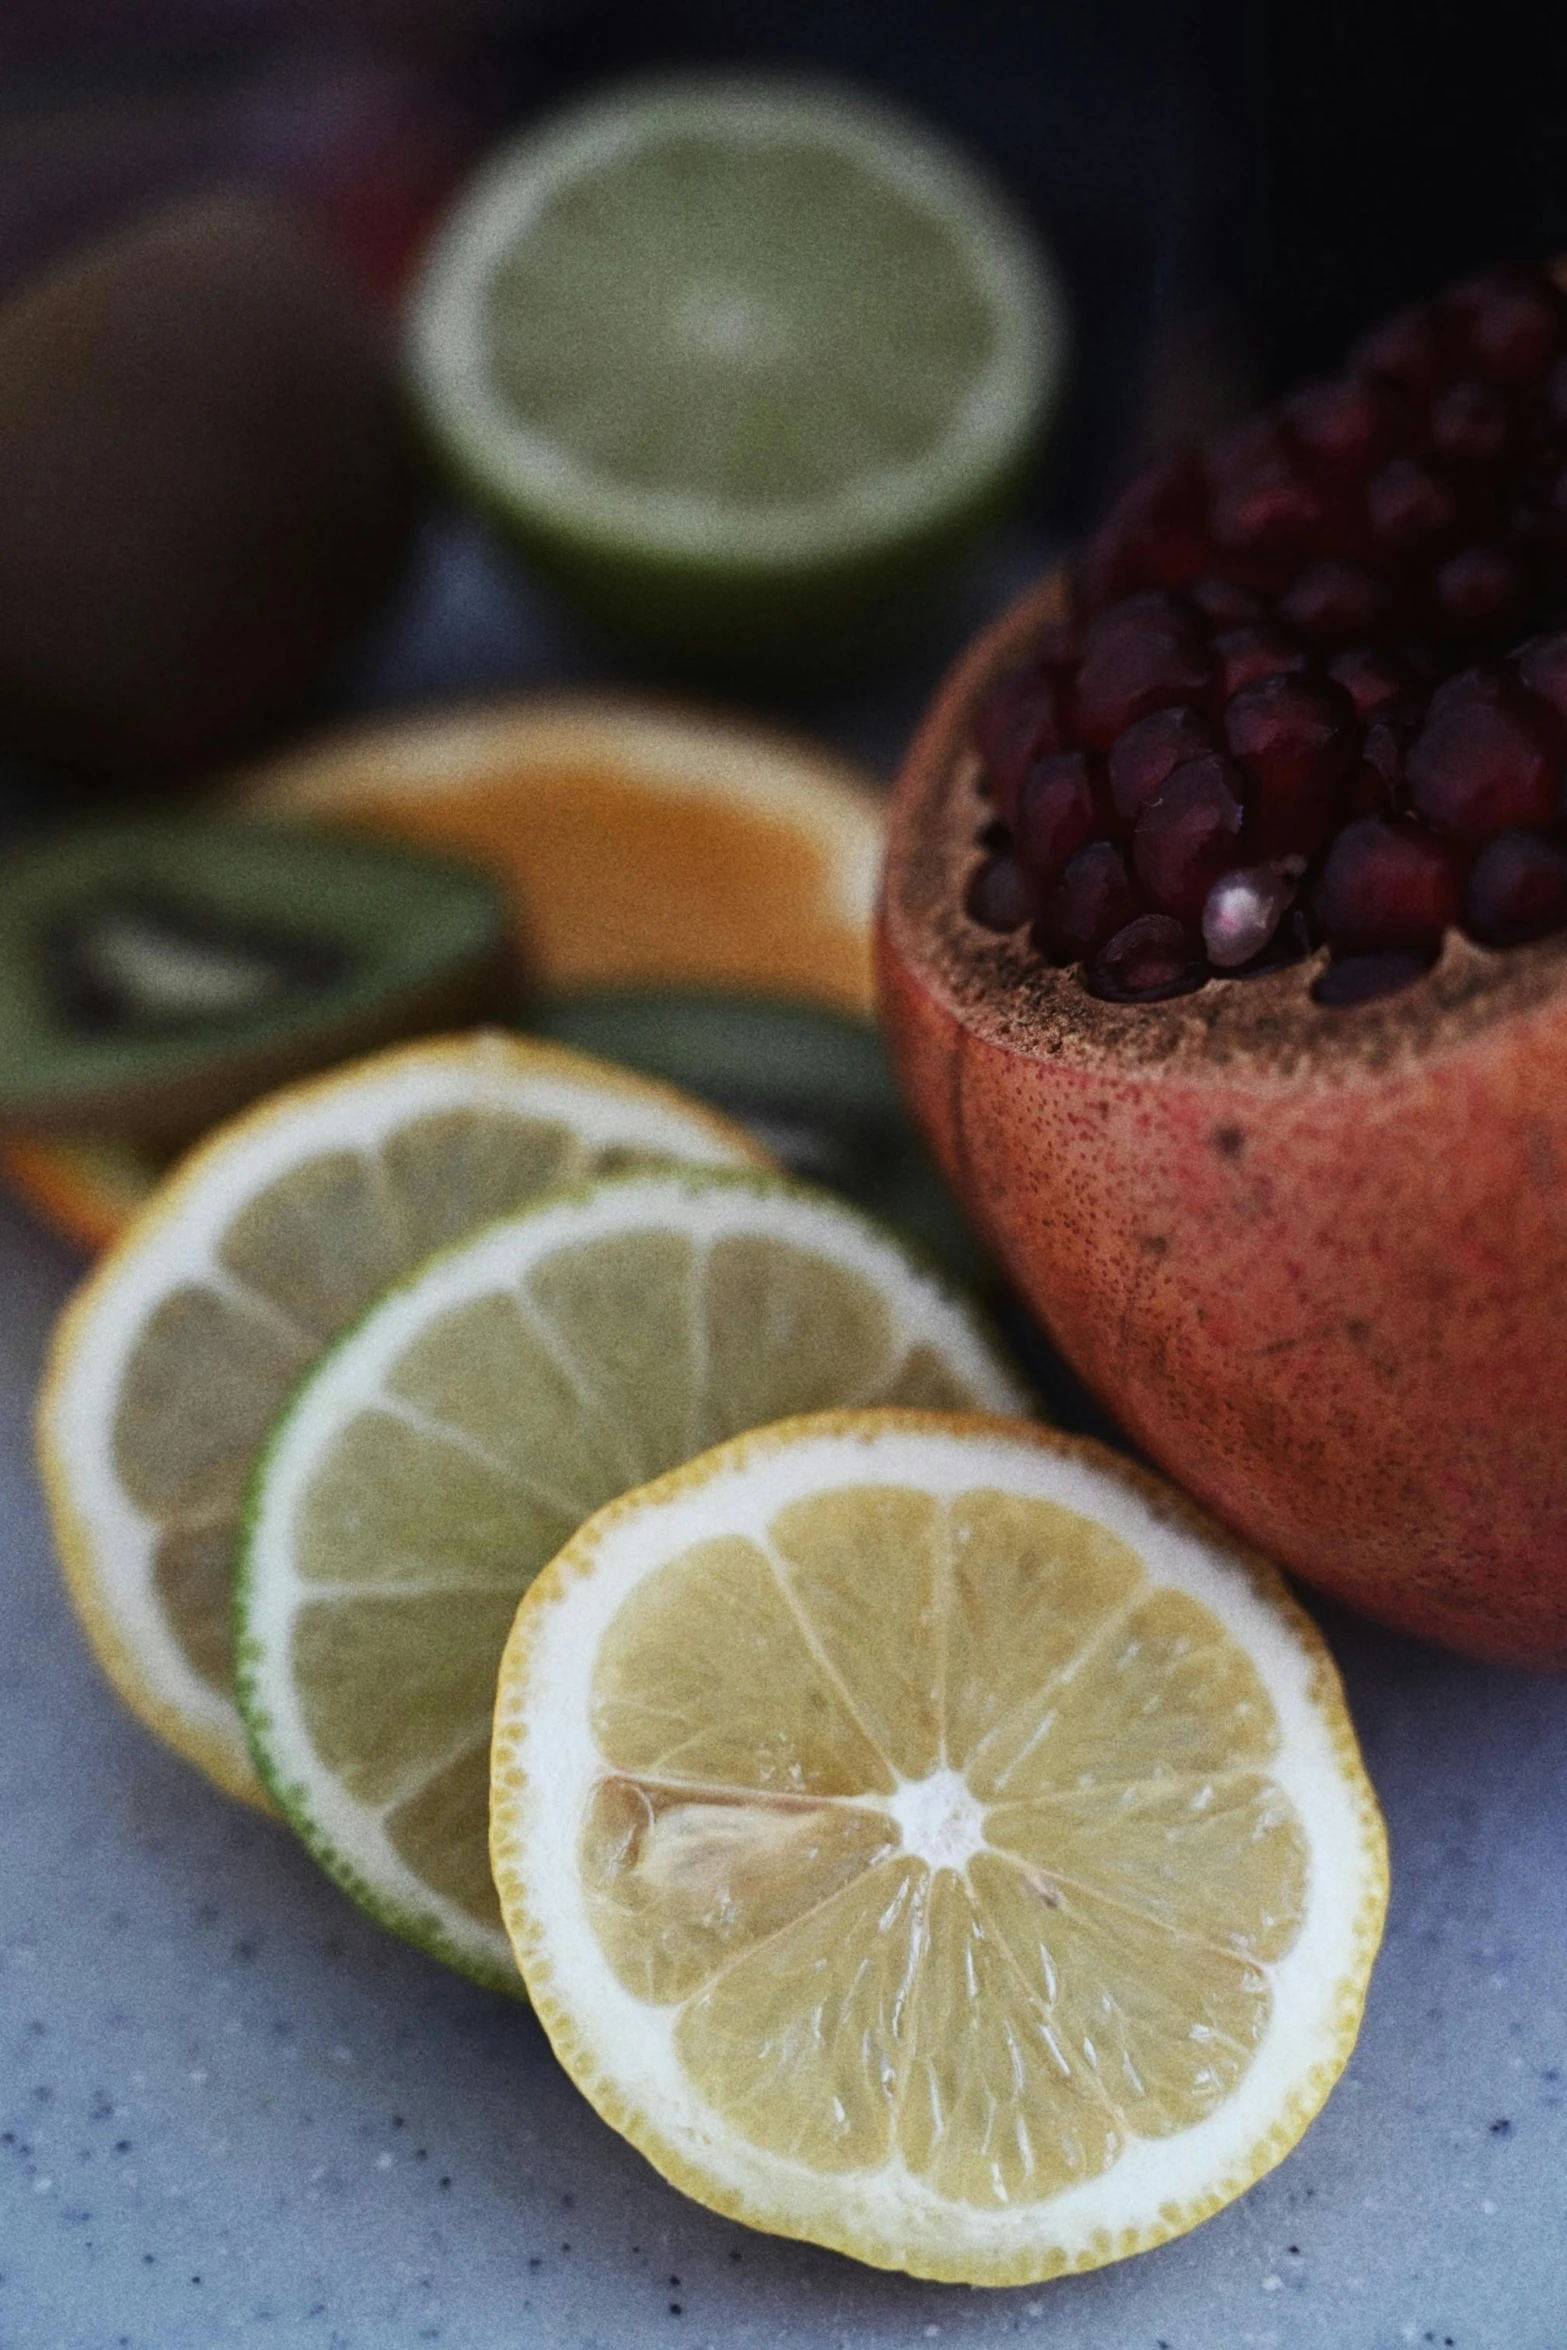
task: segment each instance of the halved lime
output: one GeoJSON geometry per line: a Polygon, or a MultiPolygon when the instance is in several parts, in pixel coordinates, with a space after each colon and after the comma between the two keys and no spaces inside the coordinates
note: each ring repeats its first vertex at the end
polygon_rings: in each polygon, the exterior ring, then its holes
{"type": "Polygon", "coordinates": [[[1025,1393],[966,1308],[875,1224],[828,1196],[771,1176],[683,1169],[601,1181],[499,1222],[439,1256],[381,1299],[300,1385],[276,1427],[255,1478],[237,1588],[236,1682],[258,1767],[277,1800],[332,1876],[387,1925],[482,1981],[521,1990],[487,1864],[489,1744],[498,1663],[521,1593],[593,1509],[739,1431],[803,1411],[852,1402],[1021,1410],[1025,1393]]]}
{"type": "Polygon", "coordinates": [[[608,619],[683,657],[779,666],[830,649],[850,661],[994,510],[1027,456],[1061,376],[1064,311],[1053,273],[1011,208],[978,170],[925,127],[877,100],[793,78],[688,76],[622,85],[517,138],[483,171],[438,238],[413,301],[412,378],[435,435],[460,475],[545,564],[608,619]]]}

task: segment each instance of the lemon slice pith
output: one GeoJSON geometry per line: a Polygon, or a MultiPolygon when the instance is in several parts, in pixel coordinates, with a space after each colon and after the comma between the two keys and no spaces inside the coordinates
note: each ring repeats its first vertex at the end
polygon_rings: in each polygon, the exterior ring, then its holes
{"type": "Polygon", "coordinates": [[[493,1754],[491,1861],[527,1989],[564,2065],[602,2114],[687,2193],[749,2223],[928,2277],[1000,2285],[1091,2267],[1182,2233],[1280,2161],[1322,2104],[1353,2046],[1386,1904],[1386,1839],[1326,1648],[1270,1568],[1163,1486],[1090,1444],[1020,1425],[908,1412],[821,1414],[743,1437],[599,1512],[565,1547],[520,1608],[501,1669],[493,1754]]]}
{"type": "Polygon", "coordinates": [[[380,1301],[296,1390],[257,1468],[236,1588],[237,1688],[260,1770],[287,1814],[330,1875],[384,1923],[480,1981],[521,1993],[487,1864],[489,1758],[496,1671],[518,1598],[579,1524],[604,1502],[743,1428],[831,1402],[915,1400],[1020,1409],[1025,1396],[965,1307],[873,1222],[829,1196],[772,1176],[678,1169],[597,1182],[500,1221],[435,1258],[380,1301]]]}
{"type": "Polygon", "coordinates": [[[180,1164],[76,1294],[56,1330],[38,1413],[38,1453],[70,1595],[102,1665],[136,1715],[232,1795],[265,1806],[232,1693],[230,1637],[231,1564],[245,1481],[274,1415],[304,1369],[377,1292],[443,1243],[559,1182],[650,1159],[765,1166],[767,1158],[741,1130],[678,1093],[562,1049],[484,1032],[393,1049],[282,1091],[223,1127],[180,1164]]]}

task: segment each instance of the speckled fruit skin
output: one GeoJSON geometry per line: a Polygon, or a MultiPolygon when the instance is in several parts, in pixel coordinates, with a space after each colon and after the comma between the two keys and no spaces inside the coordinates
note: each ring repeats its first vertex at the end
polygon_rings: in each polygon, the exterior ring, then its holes
{"type": "Polygon", "coordinates": [[[970,739],[976,703],[1062,603],[1056,578],[1033,591],[975,644],[946,681],[913,745],[894,795],[878,938],[883,1018],[906,1093],[949,1178],[1002,1263],[1080,1373],[1153,1460],[1281,1562],[1380,1619],[1477,1657],[1540,1666],[1567,1666],[1567,937],[1495,954],[1451,933],[1436,971],[1402,994],[1348,1010],[1313,1006],[1307,993],[1318,962],[1148,1006],[1102,1003],[1013,938],[984,932],[960,910],[986,814],[970,739]]]}

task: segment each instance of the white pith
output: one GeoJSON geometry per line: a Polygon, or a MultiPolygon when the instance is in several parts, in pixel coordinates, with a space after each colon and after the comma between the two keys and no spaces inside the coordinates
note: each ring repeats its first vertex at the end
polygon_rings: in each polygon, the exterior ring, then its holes
{"type": "MultiPolygon", "coordinates": [[[[915,1342],[931,1346],[970,1387],[978,1408],[1020,1412],[1027,1400],[961,1306],[874,1227],[829,1197],[744,1179],[654,1174],[608,1179],[581,1193],[525,1210],[438,1257],[381,1301],[300,1387],[278,1427],[256,1495],[239,1592],[240,1672],[246,1710],[274,1781],[310,1821],[315,1846],[397,1923],[434,1920],[445,1947],[488,1980],[516,1979],[509,1940],[436,1894],[399,1855],[384,1826],[385,1808],[359,1802],[322,1762],[309,1735],[291,1672],[291,1631],[301,1603],[364,1593],[365,1585],[302,1580],[294,1563],[293,1532],[299,1507],[321,1462],[348,1421],[370,1405],[386,1406],[386,1382],[405,1351],[435,1317],[472,1299],[502,1293],[516,1297],[532,1268],[557,1250],[635,1229],[676,1230],[706,1247],[730,1234],[753,1234],[809,1249],[869,1278],[889,1310],[894,1338],[888,1373],[915,1342]]],[[[461,1586],[443,1579],[440,1588],[457,1596],[461,1586]]]]}
{"type": "Polygon", "coordinates": [[[120,1483],[113,1459],[114,1411],[129,1357],[151,1312],[172,1290],[199,1282],[236,1294],[240,1286],[216,1261],[222,1239],[247,1201],[306,1157],[344,1147],[371,1150],[411,1119],[453,1108],[493,1109],[564,1122],[594,1147],[624,1144],[711,1166],[754,1165],[760,1157],[715,1119],[683,1110],[674,1096],[616,1073],[604,1083],[585,1058],[574,1074],[571,1056],[482,1033],[461,1043],[401,1049],[366,1061],[357,1076],[313,1083],[212,1138],[170,1180],[178,1195],[170,1209],[153,1203],[146,1235],[136,1231],[102,1263],[68,1324],[70,1366],[46,1394],[39,1431],[91,1557],[91,1587],[127,1671],[182,1732],[184,1749],[233,1789],[261,1795],[241,1718],[232,1700],[193,1670],[168,1624],[151,1579],[160,1524],[137,1507],[120,1483]]]}
{"type": "Polygon", "coordinates": [[[779,567],[890,543],[962,506],[1021,452],[1059,367],[1064,335],[1062,306],[1051,271],[986,181],[921,126],[880,106],[823,86],[700,78],[593,98],[544,131],[531,130],[483,171],[432,249],[411,309],[410,362],[426,403],[472,471],[517,507],[613,554],[624,548],[697,561],[709,556],[779,567]],[[549,199],[613,160],[673,132],[740,148],[782,140],[845,157],[951,232],[991,315],[995,356],[938,442],[913,462],[875,472],[830,495],[790,507],[740,506],[709,498],[604,484],[500,402],[491,390],[484,317],[488,288],[498,267],[549,199]]]}
{"type": "MultiPolygon", "coordinates": [[[[889,1425],[854,1435],[801,1422],[774,1438],[744,1439],[707,1457],[712,1473],[668,1480],[640,1504],[615,1504],[583,1528],[520,1614],[502,1671],[496,1726],[491,1852],[504,1909],[538,2007],[581,2084],[657,2163],[703,2182],[720,2206],[772,2227],[923,2273],[1015,2280],[1093,2264],[1175,2232],[1246,2186],[1285,2152],[1322,2100],[1349,2051],[1380,1926],[1386,1879],[1381,1829],[1342,1722],[1323,1697],[1320,1654],[1238,1563],[1155,1511],[1139,1491],[1082,1459],[1019,1439],[889,1425]],[[993,2211],[944,2201],[900,2162],[830,2178],[748,2142],[694,2088],[675,2052],[676,2007],[656,2008],[627,1991],[612,1971],[589,1918],[576,1852],[586,1800],[608,1767],[590,1731],[590,1685],[601,1641],[631,1590],[673,1556],[719,1533],[745,1536],[769,1550],[768,1527],[780,1508],[811,1493],[858,1483],[906,1484],[945,1499],[987,1484],[1060,1502],[1101,1522],[1142,1555],[1151,1583],[1181,1588],[1209,1607],[1253,1659],[1276,1708],[1281,1742],[1267,1770],[1295,1807],[1310,1850],[1304,1921],[1289,1953],[1266,1967],[1274,2002],[1263,2040],[1234,2094],[1205,2120],[1168,2138],[1135,2140],[1106,2173],[1044,2201],[993,2211]]],[[[879,1803],[909,1819],[931,1862],[953,1866],[974,1825],[947,1790],[928,1781],[879,1803]]]]}

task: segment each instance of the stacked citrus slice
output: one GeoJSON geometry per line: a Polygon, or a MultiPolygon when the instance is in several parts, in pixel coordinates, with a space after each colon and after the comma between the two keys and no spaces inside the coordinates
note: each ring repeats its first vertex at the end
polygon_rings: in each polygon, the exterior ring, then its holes
{"type": "Polygon", "coordinates": [[[1022,1408],[1023,1393],[966,1309],[870,1221],[820,1193],[768,1176],[675,1169],[603,1181],[491,1224],[386,1294],[299,1386],[270,1439],[253,1491],[238,1591],[238,1693],[266,1782],[327,1869],[387,1924],[487,1982],[521,1988],[495,1901],[487,1854],[490,1737],[498,1660],[521,1593],[593,1509],[739,1431],[832,1402],[1022,1408]]]}
{"type": "Polygon", "coordinates": [[[604,2115],[689,2194],[751,2223],[932,2277],[1010,2284],[1091,2266],[1181,2233],[1280,2161],[1327,2096],[1355,2038],[1387,1895],[1384,1835],[1325,1646],[1269,1568],[1168,1490],[1097,1449],[1021,1425],[906,1413],[820,1415],[744,1437],[604,1509],[573,1538],[523,1602],[503,1662],[496,1716],[492,1838],[496,1881],[530,1994],[564,2064],[604,2115]]]}
{"type": "Polygon", "coordinates": [[[275,1414],[305,1369],[378,1292],[443,1245],[559,1183],[657,1160],[754,1166],[763,1156],[743,1133],[679,1095],[572,1052],[481,1033],[394,1050],[278,1094],[220,1130],[170,1177],[75,1298],[57,1330],[39,1411],[40,1456],[58,1541],[73,1597],[101,1660],[133,1710],[232,1793],[264,1802],[233,1700],[230,1631],[231,1567],[246,1479],[275,1414]]]}

